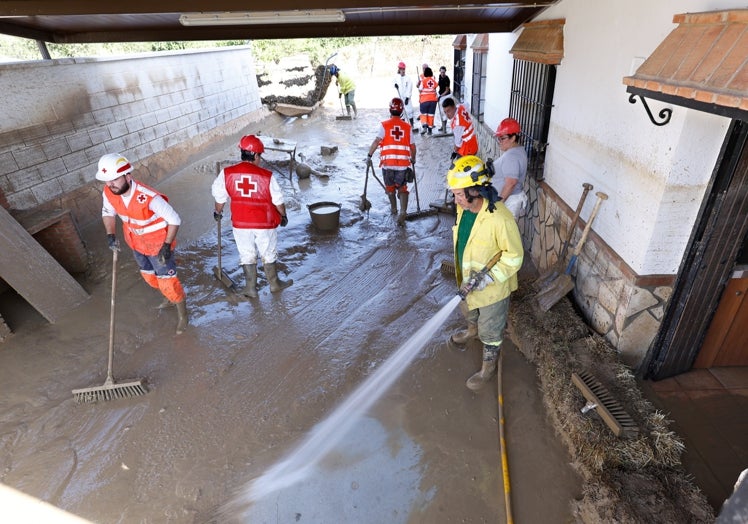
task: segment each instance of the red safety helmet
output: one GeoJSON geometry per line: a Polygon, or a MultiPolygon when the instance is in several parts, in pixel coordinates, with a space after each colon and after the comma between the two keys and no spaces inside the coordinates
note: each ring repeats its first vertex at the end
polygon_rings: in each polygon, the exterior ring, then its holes
{"type": "Polygon", "coordinates": [[[500,123],[495,133],[495,136],[502,136],[506,135],[519,134],[521,131],[520,125],[518,121],[512,118],[504,118],[500,123]]]}
{"type": "Polygon", "coordinates": [[[403,101],[399,98],[395,97],[391,101],[389,105],[389,110],[392,116],[399,116],[403,113],[404,109],[404,105],[403,101]]]}
{"type": "Polygon", "coordinates": [[[260,139],[253,135],[248,135],[243,137],[240,141],[239,146],[240,150],[260,154],[264,153],[264,145],[260,139]]]}
{"type": "Polygon", "coordinates": [[[398,63],[398,68],[400,69],[404,69],[406,68],[406,64],[402,61],[398,63]]]}

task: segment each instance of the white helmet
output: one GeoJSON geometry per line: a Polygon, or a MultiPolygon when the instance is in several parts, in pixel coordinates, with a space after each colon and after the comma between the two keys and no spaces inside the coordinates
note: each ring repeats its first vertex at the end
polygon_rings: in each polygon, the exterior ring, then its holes
{"type": "Polygon", "coordinates": [[[105,182],[111,181],[124,175],[131,173],[134,170],[128,160],[122,155],[114,153],[102,155],[98,163],[98,170],[96,174],[96,179],[105,182]]]}

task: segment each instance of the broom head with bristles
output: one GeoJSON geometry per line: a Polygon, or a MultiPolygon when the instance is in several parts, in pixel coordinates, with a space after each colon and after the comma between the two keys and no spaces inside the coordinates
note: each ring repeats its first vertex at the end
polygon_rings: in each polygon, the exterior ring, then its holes
{"type": "Polygon", "coordinates": [[[75,401],[80,404],[87,403],[95,403],[99,401],[108,401],[116,399],[130,398],[147,394],[147,390],[141,379],[115,383],[109,378],[103,385],[93,387],[78,389],[72,391],[75,401]]]}

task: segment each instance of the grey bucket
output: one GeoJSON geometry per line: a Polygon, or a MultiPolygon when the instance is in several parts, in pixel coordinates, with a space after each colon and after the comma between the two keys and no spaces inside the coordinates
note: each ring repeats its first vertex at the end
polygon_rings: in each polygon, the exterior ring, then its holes
{"type": "Polygon", "coordinates": [[[333,202],[318,202],[316,203],[307,205],[313,225],[320,230],[332,230],[338,228],[340,214],[341,204],[333,202]]]}

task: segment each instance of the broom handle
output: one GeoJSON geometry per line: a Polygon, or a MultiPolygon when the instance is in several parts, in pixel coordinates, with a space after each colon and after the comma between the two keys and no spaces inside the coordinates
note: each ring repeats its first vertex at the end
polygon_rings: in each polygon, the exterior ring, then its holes
{"type": "Polygon", "coordinates": [[[107,383],[113,382],[113,353],[115,310],[116,280],[118,253],[118,249],[116,246],[113,251],[112,274],[111,299],[110,308],[109,344],[108,351],[108,360],[107,383]]]}
{"type": "Polygon", "coordinates": [[[574,250],[573,255],[575,258],[579,255],[586,240],[590,230],[593,222],[596,216],[600,206],[604,200],[608,198],[607,194],[601,192],[597,192],[596,195],[598,199],[594,206],[589,218],[588,219],[584,229],[581,237],[574,250]]]}
{"type": "Polygon", "coordinates": [[[222,274],[222,257],[221,234],[221,218],[217,222],[217,238],[218,272],[219,280],[222,280],[223,275],[222,274]]]}
{"type": "Polygon", "coordinates": [[[586,200],[588,193],[594,187],[590,184],[585,182],[583,185],[583,192],[581,196],[572,221],[567,239],[563,246],[559,259],[562,262],[565,258],[573,236],[575,227],[577,223],[583,206],[586,200]]]}
{"type": "Polygon", "coordinates": [[[416,197],[417,211],[419,214],[420,212],[420,207],[418,189],[417,178],[417,174],[415,170],[415,163],[411,163],[414,177],[414,184],[416,197]]]}

